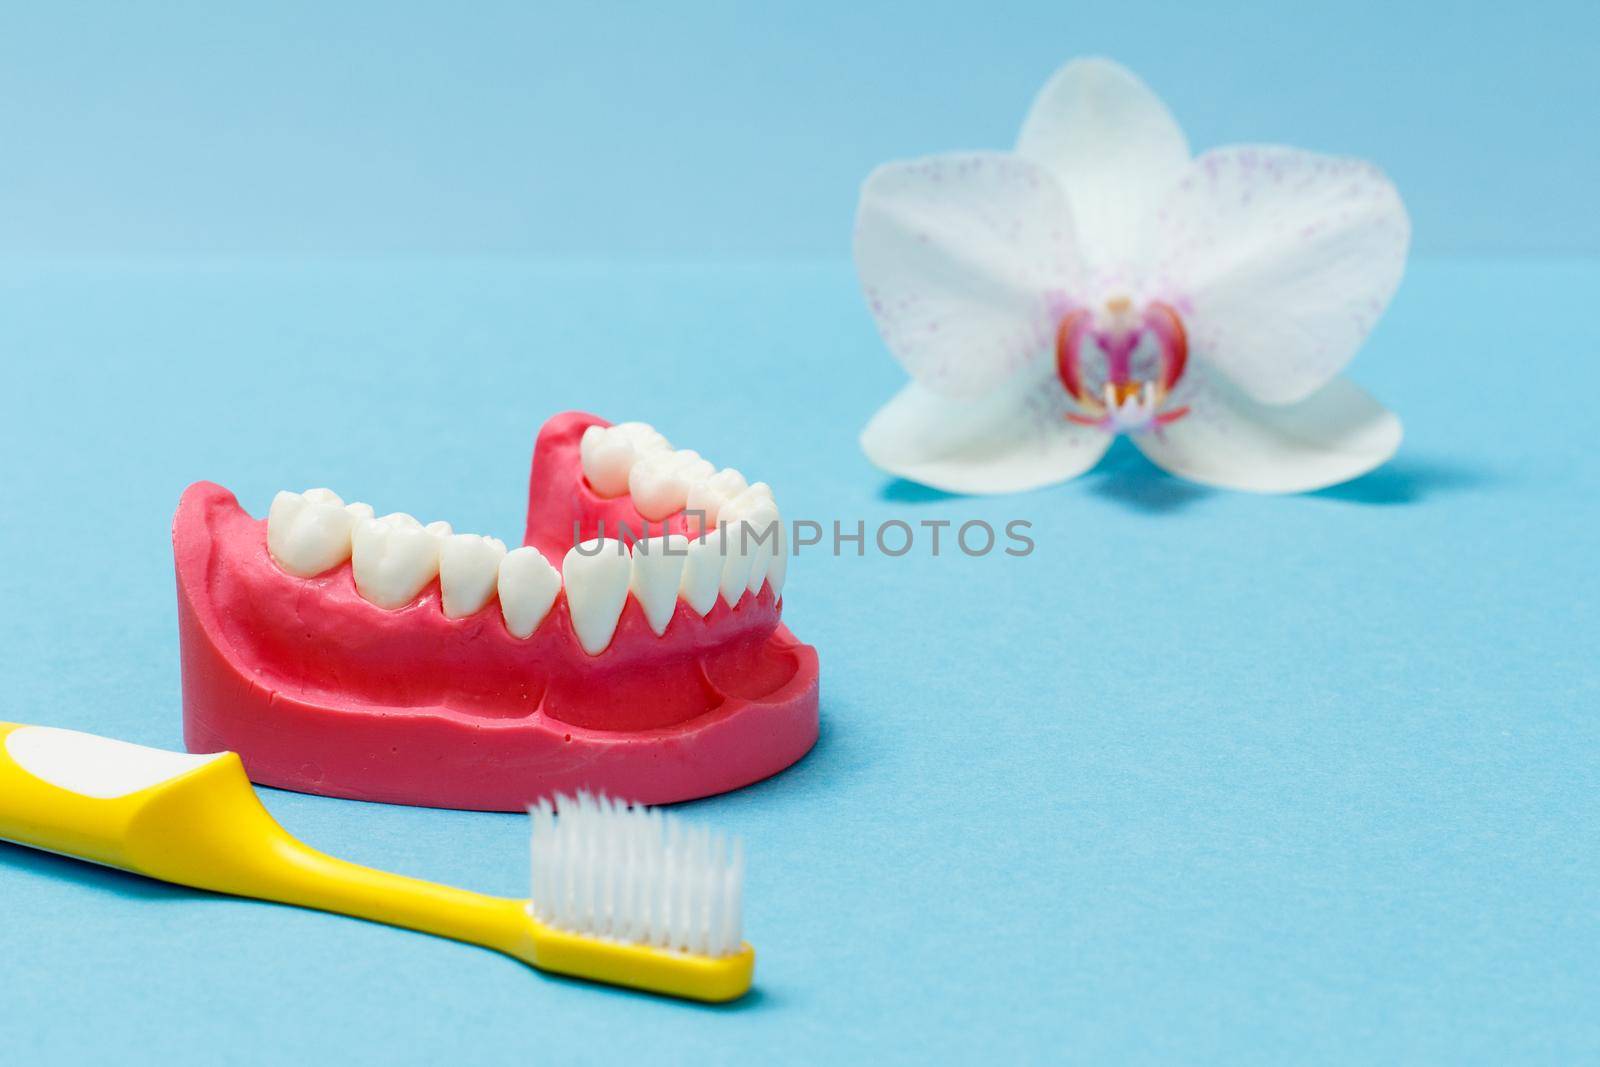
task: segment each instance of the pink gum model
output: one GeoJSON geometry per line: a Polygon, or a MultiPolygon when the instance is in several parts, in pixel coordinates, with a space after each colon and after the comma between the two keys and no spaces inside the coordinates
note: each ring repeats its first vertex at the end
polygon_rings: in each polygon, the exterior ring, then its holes
{"type": "MultiPolygon", "coordinates": [[[[818,738],[818,670],[816,650],[798,641],[780,621],[781,599],[770,583],[701,612],[681,598],[659,636],[630,592],[605,650],[590,656],[580,644],[564,587],[529,637],[513,637],[494,598],[466,617],[446,617],[437,576],[412,600],[390,611],[362,597],[349,558],[308,579],[288,573],[268,550],[268,522],[251,518],[221,486],[201,481],[184,491],[174,522],[186,746],[193,752],[236,751],[255,782],[294,790],[364,800],[466,809],[517,810],[544,796],[583,789],[657,805],[733,790],[776,773],[802,757],[818,738]]],[[[580,449],[585,430],[608,423],[583,413],[567,413],[550,419],[538,435],[532,465],[525,541],[558,567],[575,540],[618,535],[618,523],[641,532],[646,523],[627,494],[603,499],[585,478],[580,449]]],[[[668,530],[684,532],[682,506],[664,522],[668,530]]]]}

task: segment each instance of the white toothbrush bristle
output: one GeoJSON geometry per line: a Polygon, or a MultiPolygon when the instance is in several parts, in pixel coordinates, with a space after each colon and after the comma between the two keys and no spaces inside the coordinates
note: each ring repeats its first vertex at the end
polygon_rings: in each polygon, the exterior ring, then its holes
{"type": "Polygon", "coordinates": [[[581,935],[719,958],[739,952],[742,941],[741,895],[744,862],[741,841],[681,821],[658,810],[581,792],[574,798],[561,795],[531,808],[532,889],[530,907],[535,918],[549,926],[581,935]]]}

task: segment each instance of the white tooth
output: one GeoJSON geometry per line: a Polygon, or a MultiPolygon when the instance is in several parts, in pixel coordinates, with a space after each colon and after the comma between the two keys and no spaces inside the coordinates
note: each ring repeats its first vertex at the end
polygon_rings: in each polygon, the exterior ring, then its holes
{"type": "Polygon", "coordinates": [[[612,539],[592,539],[570,549],[563,560],[562,572],[568,607],[574,631],[585,652],[592,656],[601,653],[610,643],[627,597],[632,567],[630,555],[624,542],[612,539]]]}
{"type": "Polygon", "coordinates": [[[633,466],[643,457],[671,452],[671,446],[664,437],[647,424],[632,422],[609,427],[590,426],[580,440],[580,456],[585,476],[598,495],[608,499],[628,493],[628,476],[633,466]]]}
{"type": "Polygon", "coordinates": [[[629,490],[635,507],[645,519],[653,521],[662,520],[684,508],[691,483],[705,480],[715,470],[693,450],[681,450],[673,453],[655,453],[647,455],[636,463],[629,475],[629,490]]]}
{"type": "Polygon", "coordinates": [[[741,516],[731,536],[737,538],[736,543],[751,556],[751,567],[747,582],[747,592],[757,593],[765,581],[775,553],[781,523],[778,511],[771,501],[762,499],[758,501],[741,516]]]}
{"type": "Polygon", "coordinates": [[[687,511],[703,513],[705,527],[710,528],[716,525],[721,508],[747,488],[747,484],[741,473],[731,467],[715,472],[706,479],[693,483],[688,490],[685,507],[687,511]]]}
{"type": "Polygon", "coordinates": [[[561,575],[538,550],[529,545],[508,552],[500,562],[497,593],[506,627],[514,637],[528,638],[546,617],[561,587],[561,575]]]}
{"type": "Polygon", "coordinates": [[[769,501],[774,501],[774,495],[768,483],[758,481],[750,484],[741,492],[735,496],[735,500],[742,500],[752,504],[757,500],[762,499],[769,501]]]}
{"type": "Polygon", "coordinates": [[[716,467],[694,450],[683,449],[672,453],[678,465],[678,469],[687,483],[707,481],[716,475],[716,467]]]}
{"type": "Polygon", "coordinates": [[[680,589],[681,598],[703,617],[714,607],[720,589],[724,563],[722,552],[722,530],[712,528],[703,537],[689,538],[680,589]]]}
{"type": "Polygon", "coordinates": [[[725,549],[720,589],[723,600],[731,606],[736,606],[747,590],[749,579],[757,550],[750,538],[742,538],[739,525],[724,522],[722,526],[725,549]]]}
{"type": "Polygon", "coordinates": [[[453,534],[445,537],[440,550],[439,572],[443,614],[450,618],[460,618],[474,614],[484,607],[496,590],[499,568],[506,551],[504,543],[495,538],[470,534],[453,534]]]}
{"type": "Polygon", "coordinates": [[[781,598],[789,562],[790,554],[785,524],[780,521],[778,528],[778,538],[773,558],[769,565],[766,577],[767,583],[771,586],[774,600],[781,598]]]}
{"type": "Polygon", "coordinates": [[[664,634],[674,613],[686,558],[688,539],[680,534],[648,538],[637,542],[633,547],[630,589],[639,602],[652,629],[659,636],[664,634]]]}
{"type": "Polygon", "coordinates": [[[307,490],[302,494],[305,498],[319,503],[330,504],[336,507],[344,507],[344,501],[329,488],[314,488],[307,490]]]}
{"type": "Polygon", "coordinates": [[[345,505],[345,509],[352,517],[353,521],[359,521],[363,519],[370,519],[374,517],[374,510],[371,505],[360,502],[356,502],[345,505]]]}
{"type": "Polygon", "coordinates": [[[267,543],[271,556],[284,571],[300,577],[314,577],[342,563],[351,555],[351,528],[356,519],[337,495],[326,489],[312,489],[303,494],[284,491],[276,495],[268,512],[267,543]]]}
{"type": "Polygon", "coordinates": [[[664,436],[648,424],[641,422],[625,422],[611,427],[614,433],[632,442],[637,452],[641,456],[652,452],[671,451],[672,447],[664,436]]]}
{"type": "Polygon", "coordinates": [[[357,521],[352,531],[352,569],[357,590],[363,598],[376,605],[391,610],[401,607],[415,598],[438,573],[442,537],[437,528],[448,525],[436,523],[426,529],[412,516],[401,512],[378,518],[357,521]]]}
{"type": "Polygon", "coordinates": [[[756,482],[732,497],[724,507],[720,517],[724,521],[730,522],[747,516],[760,507],[768,505],[775,506],[775,502],[770,488],[763,482],[756,482]]]}
{"type": "Polygon", "coordinates": [[[748,488],[749,484],[744,477],[738,470],[731,468],[725,468],[716,472],[710,479],[711,484],[720,490],[731,499],[748,488]]]}
{"type": "Polygon", "coordinates": [[[632,442],[624,436],[616,433],[614,428],[590,426],[580,440],[580,456],[585,477],[598,495],[608,499],[627,493],[629,472],[634,464],[636,456],[632,442]]]}
{"type": "MultiPolygon", "coordinates": [[[[781,522],[770,487],[764,481],[751,484],[725,505],[720,520],[729,525],[730,553],[732,548],[748,548],[752,557],[745,588],[754,594],[776,571],[777,581],[773,591],[776,597],[786,574],[787,560],[782,554],[787,550],[781,522]],[[749,525],[749,531],[740,538],[740,524],[749,525]],[[768,527],[776,527],[776,538],[767,535],[768,527]],[[762,540],[758,546],[755,542],[759,536],[762,540]]],[[[725,576],[724,589],[728,588],[725,576]]]]}
{"type": "Polygon", "coordinates": [[[717,515],[728,499],[706,482],[698,482],[689,486],[686,493],[684,510],[686,515],[686,520],[692,532],[713,527],[717,520],[717,515]]]}

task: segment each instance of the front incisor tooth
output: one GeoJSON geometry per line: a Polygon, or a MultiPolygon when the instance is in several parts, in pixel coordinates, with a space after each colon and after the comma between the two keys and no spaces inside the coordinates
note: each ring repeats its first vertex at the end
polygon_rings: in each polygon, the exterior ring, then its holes
{"type": "Polygon", "coordinates": [[[528,638],[546,617],[561,588],[561,575],[538,550],[530,546],[523,546],[508,552],[500,562],[497,590],[503,617],[508,631],[517,638],[528,638]]]}
{"type": "Polygon", "coordinates": [[[444,539],[440,551],[439,573],[443,614],[449,618],[462,618],[479,612],[495,594],[501,562],[507,553],[504,543],[495,538],[471,534],[451,534],[444,539]]]}
{"type": "Polygon", "coordinates": [[[724,541],[724,557],[720,588],[722,598],[730,607],[736,606],[746,592],[756,550],[751,538],[741,536],[742,531],[738,523],[722,523],[721,530],[724,541]]]}
{"type": "Polygon", "coordinates": [[[375,519],[362,519],[352,529],[352,570],[358,593],[369,602],[389,610],[400,608],[415,598],[438,574],[441,541],[449,525],[437,523],[425,528],[413,517],[404,513],[395,513],[375,519]]]}
{"type": "Polygon", "coordinates": [[[307,578],[321,574],[345,561],[351,555],[351,530],[357,516],[329,489],[311,489],[302,494],[284,491],[276,495],[269,510],[267,525],[267,543],[270,554],[282,569],[295,576],[307,578]]]}
{"type": "Polygon", "coordinates": [[[664,634],[674,614],[688,549],[688,539],[681,535],[674,534],[640,540],[633,545],[630,589],[643,610],[651,629],[659,636],[664,634]]]}
{"type": "Polygon", "coordinates": [[[703,617],[709,613],[715,605],[721,585],[724,563],[722,552],[723,538],[721,529],[710,529],[704,536],[689,539],[680,588],[680,596],[698,614],[703,617]]]}
{"type": "Polygon", "coordinates": [[[734,548],[750,555],[750,566],[745,575],[747,592],[757,593],[768,575],[780,535],[781,521],[767,483],[758,482],[749,486],[723,507],[720,520],[726,528],[731,557],[734,548]]]}
{"type": "Polygon", "coordinates": [[[741,548],[748,550],[752,558],[751,570],[747,580],[747,592],[757,593],[767,578],[780,535],[781,519],[775,506],[768,500],[760,500],[740,519],[741,548]]]}
{"type": "Polygon", "coordinates": [[[787,531],[781,520],[778,527],[778,539],[767,571],[766,580],[772,591],[774,602],[781,598],[788,568],[790,553],[787,531]]]}
{"type": "Polygon", "coordinates": [[[574,632],[582,648],[591,656],[600,654],[610,644],[628,594],[632,568],[631,556],[625,543],[612,539],[591,539],[569,549],[563,561],[562,574],[568,608],[574,632]]]}

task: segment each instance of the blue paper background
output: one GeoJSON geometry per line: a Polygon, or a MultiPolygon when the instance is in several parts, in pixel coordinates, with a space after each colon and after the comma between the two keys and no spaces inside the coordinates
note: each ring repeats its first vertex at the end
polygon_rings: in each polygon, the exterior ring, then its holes
{"type": "Polygon", "coordinates": [[[8,6],[0,16],[0,241],[25,254],[226,255],[494,254],[575,257],[838,257],[861,176],[884,160],[960,148],[1009,147],[1032,95],[1066,57],[1106,53],[1140,73],[1171,105],[1196,146],[1278,141],[1378,160],[1407,194],[1422,254],[1600,254],[1600,214],[1586,208],[1600,186],[1596,52],[1600,12],[1591,0],[1245,1],[854,2],[520,3],[315,2],[118,4],[67,2],[8,6]]]}
{"type": "MultiPolygon", "coordinates": [[[[1598,251],[1579,43],[1596,20],[1578,5],[1305,10],[1241,4],[1220,15],[1132,6],[919,14],[619,9],[625,17],[476,10],[248,15],[195,5],[126,15],[82,6],[8,14],[0,45],[0,479],[6,503],[0,530],[0,715],[175,747],[179,696],[168,521],[185,483],[221,480],[259,515],[276,488],[311,485],[505,537],[521,530],[530,439],[545,415],[574,406],[654,422],[673,439],[772,482],[792,517],[1031,520],[1039,548],[1029,559],[800,557],[792,566],[786,617],[823,655],[823,739],[807,760],[774,781],[685,808],[749,841],[748,934],[760,953],[757,994],[730,1009],[701,1008],[547,978],[482,950],[329,916],[199,894],[0,845],[0,1039],[15,1062],[1398,1062],[1567,1063],[1600,1058],[1597,540],[1599,341],[1588,317],[1600,264],[1535,254],[1598,251]],[[1272,138],[1374,156],[1396,175],[1417,219],[1421,257],[1352,374],[1405,417],[1408,438],[1393,463],[1349,486],[1297,498],[1205,491],[1165,477],[1124,446],[1088,477],[1053,490],[996,500],[948,497],[884,478],[857,453],[853,435],[901,378],[875,337],[844,256],[854,184],[871,163],[913,151],[1007,142],[1031,92],[1057,61],[1080,50],[1116,53],[1168,95],[1197,143],[1272,138]]],[[[516,816],[403,809],[263,791],[279,820],[317,846],[363,862],[510,895],[526,885],[525,821],[516,816]]]]}

